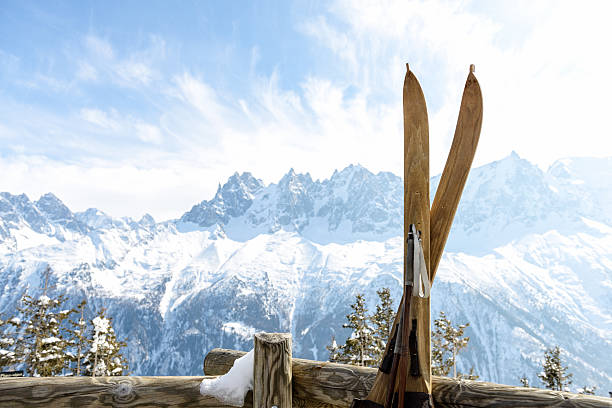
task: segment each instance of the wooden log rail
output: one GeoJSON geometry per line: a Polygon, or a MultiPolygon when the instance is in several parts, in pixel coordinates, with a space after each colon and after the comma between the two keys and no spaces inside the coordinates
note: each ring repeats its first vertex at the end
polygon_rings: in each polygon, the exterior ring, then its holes
{"type": "MultiPolygon", "coordinates": [[[[146,377],[130,376],[126,377],[48,377],[0,378],[0,407],[205,407],[230,408],[211,397],[199,395],[199,384],[204,377],[146,377]]],[[[489,407],[559,407],[612,408],[612,399],[537,389],[508,386],[474,381],[461,381],[433,376],[433,395],[436,408],[489,407]]],[[[289,376],[292,390],[291,406],[298,408],[347,408],[355,397],[363,398],[373,383],[377,369],[292,358],[291,363],[291,372],[289,376]]],[[[241,351],[214,349],[205,357],[204,366],[206,374],[214,376],[224,374],[232,367],[234,360],[245,354],[241,351]]],[[[248,392],[244,407],[253,408],[253,392],[248,392]]],[[[280,398],[273,395],[277,390],[270,390],[273,392],[262,398],[280,398]]],[[[280,367],[286,367],[285,356],[280,367]]],[[[279,373],[287,372],[289,368],[283,368],[279,373]]]]}
{"type": "MultiPolygon", "coordinates": [[[[0,378],[0,407],[159,407],[226,407],[214,398],[200,395],[199,385],[204,377],[155,377],[120,376],[116,377],[34,377],[12,378],[0,378]]],[[[249,398],[245,406],[252,407],[252,398],[249,398]]]]}
{"type": "MultiPolygon", "coordinates": [[[[434,404],[436,408],[489,407],[556,407],[612,408],[612,399],[564,392],[504,385],[476,381],[458,380],[443,377],[432,376],[434,404]]],[[[364,398],[373,384],[377,369],[294,358],[292,362],[293,388],[294,406],[296,401],[306,401],[306,406],[328,406],[348,407],[354,398],[364,398]]],[[[207,375],[222,375],[230,369],[234,360],[243,355],[245,352],[223,349],[213,349],[204,359],[204,370],[207,375]]]]}

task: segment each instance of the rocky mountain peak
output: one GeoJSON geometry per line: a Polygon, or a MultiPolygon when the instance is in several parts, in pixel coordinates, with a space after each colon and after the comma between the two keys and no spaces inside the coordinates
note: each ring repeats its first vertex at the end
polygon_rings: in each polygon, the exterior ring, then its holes
{"type": "Polygon", "coordinates": [[[68,220],[72,218],[73,214],[65,204],[58,198],[53,194],[49,192],[41,196],[34,204],[40,211],[43,214],[50,220],[56,221],[61,220],[68,220]]]}
{"type": "Polygon", "coordinates": [[[359,175],[364,173],[368,173],[373,176],[369,171],[359,164],[355,165],[351,164],[338,172],[337,168],[332,175],[329,180],[330,182],[335,183],[349,182],[355,175],[359,175]]]}
{"type": "Polygon", "coordinates": [[[309,173],[303,174],[297,174],[292,167],[289,172],[281,178],[278,184],[278,188],[283,192],[290,192],[296,194],[304,193],[309,190],[313,183],[312,179],[309,173]]]}
{"type": "Polygon", "coordinates": [[[0,196],[5,203],[6,209],[10,208],[12,212],[13,211],[19,211],[28,207],[32,205],[31,201],[26,194],[13,195],[7,192],[1,192],[0,196]]]}
{"type": "Polygon", "coordinates": [[[151,226],[155,225],[155,221],[153,217],[149,214],[147,213],[137,222],[142,225],[151,226]]]}
{"type": "Polygon", "coordinates": [[[209,201],[205,200],[198,204],[193,206],[191,210],[183,215],[180,220],[183,222],[189,222],[197,224],[203,227],[208,227],[215,224],[224,225],[228,223],[231,218],[238,217],[244,214],[251,205],[256,194],[262,190],[264,186],[262,181],[253,177],[251,173],[247,172],[239,174],[236,171],[223,186],[220,185],[214,198],[209,201]]]}
{"type": "Polygon", "coordinates": [[[251,195],[255,194],[263,188],[264,186],[262,181],[257,179],[249,172],[244,172],[240,174],[236,171],[228,180],[221,189],[223,191],[241,191],[247,193],[251,195]]]}

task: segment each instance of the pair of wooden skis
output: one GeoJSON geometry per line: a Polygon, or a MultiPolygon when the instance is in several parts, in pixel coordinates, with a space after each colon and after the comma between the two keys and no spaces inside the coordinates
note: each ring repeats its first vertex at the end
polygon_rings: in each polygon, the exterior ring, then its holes
{"type": "Polygon", "coordinates": [[[480,88],[471,64],[463,94],[455,134],[446,164],[431,209],[429,194],[429,141],[427,109],[423,93],[418,81],[407,65],[403,92],[404,139],[404,292],[383,359],[372,388],[366,399],[353,401],[352,408],[411,408],[432,407],[430,331],[430,298],[419,294],[418,285],[420,290],[418,264],[424,261],[425,273],[432,284],[475,153],[482,125],[482,97],[480,88]],[[420,248],[416,252],[415,245],[420,248]]]}

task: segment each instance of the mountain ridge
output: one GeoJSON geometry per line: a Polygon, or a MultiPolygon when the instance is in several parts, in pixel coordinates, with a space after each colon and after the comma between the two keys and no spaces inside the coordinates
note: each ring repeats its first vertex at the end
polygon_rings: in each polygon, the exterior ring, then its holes
{"type": "MultiPolygon", "coordinates": [[[[233,174],[212,199],[200,201],[178,219],[158,222],[146,215],[139,220],[111,217],[96,209],[73,213],[51,193],[31,202],[27,196],[0,193],[0,282],[0,312],[11,312],[24,288],[36,292],[41,272],[48,263],[53,268],[53,285],[77,298],[88,297],[91,308],[107,307],[117,323],[117,332],[130,338],[128,356],[136,374],[175,375],[200,374],[203,355],[213,347],[248,348],[254,331],[285,331],[293,333],[296,356],[326,360],[325,347],[334,333],[341,342],[347,331],[340,327],[356,293],[364,291],[372,309],[378,287],[389,286],[395,299],[400,299],[403,185],[400,178],[387,172],[372,173],[358,164],[335,172],[329,179],[317,180],[291,170],[277,182],[266,185],[249,173],[233,174]]],[[[538,360],[544,347],[559,343],[565,350],[577,381],[612,386],[612,357],[597,355],[612,350],[612,226],[612,201],[603,193],[603,180],[589,176],[589,159],[563,159],[544,172],[515,154],[471,171],[432,293],[432,318],[442,309],[456,322],[470,322],[471,345],[459,360],[459,368],[467,372],[472,365],[483,380],[514,383],[525,373],[537,385],[538,360]],[[591,197],[588,203],[576,201],[579,196],[591,197]]],[[[612,173],[612,161],[593,159],[592,167],[603,174],[612,173]]],[[[439,176],[432,178],[432,198],[439,176]]]]}

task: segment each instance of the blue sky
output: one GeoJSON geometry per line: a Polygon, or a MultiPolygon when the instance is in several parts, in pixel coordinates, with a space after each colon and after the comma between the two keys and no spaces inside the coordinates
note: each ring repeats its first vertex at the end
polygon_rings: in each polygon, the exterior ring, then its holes
{"type": "Polygon", "coordinates": [[[52,190],[75,211],[95,206],[115,216],[151,214],[159,220],[177,217],[195,203],[213,196],[216,186],[235,171],[248,171],[267,182],[276,182],[291,168],[321,179],[351,163],[360,163],[373,171],[402,172],[401,91],[405,65],[408,61],[424,88],[429,110],[432,175],[441,172],[451,140],[468,66],[473,62],[482,87],[485,106],[483,129],[475,165],[499,159],[513,150],[544,169],[556,159],[569,156],[612,156],[609,111],[611,93],[609,2],[515,1],[413,1],[248,2],[196,1],[168,2],[3,1],[0,7],[0,191],[28,194],[32,199],[52,190]]]}

